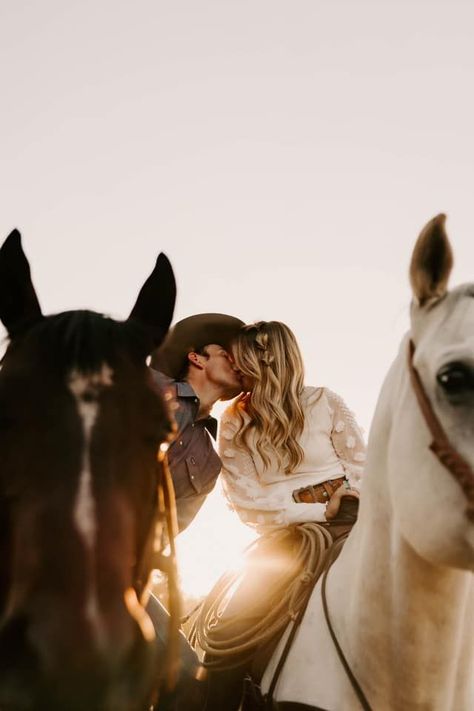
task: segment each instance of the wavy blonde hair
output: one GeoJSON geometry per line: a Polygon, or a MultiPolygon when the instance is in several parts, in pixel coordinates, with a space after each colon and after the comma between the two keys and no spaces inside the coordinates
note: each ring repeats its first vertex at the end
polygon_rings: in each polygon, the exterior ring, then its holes
{"type": "Polygon", "coordinates": [[[287,325],[277,321],[261,321],[242,328],[233,344],[233,354],[236,366],[242,373],[253,380],[252,392],[242,394],[236,401],[235,410],[239,413],[241,424],[235,438],[236,445],[249,450],[248,437],[251,431],[256,432],[256,448],[266,467],[270,465],[269,451],[276,457],[279,466],[284,468],[285,474],[291,474],[302,461],[304,453],[298,441],[304,427],[304,413],[301,403],[301,397],[304,385],[304,367],[300,351],[294,335],[287,325]],[[242,409],[250,416],[250,421],[245,421],[241,414],[242,409]]]}

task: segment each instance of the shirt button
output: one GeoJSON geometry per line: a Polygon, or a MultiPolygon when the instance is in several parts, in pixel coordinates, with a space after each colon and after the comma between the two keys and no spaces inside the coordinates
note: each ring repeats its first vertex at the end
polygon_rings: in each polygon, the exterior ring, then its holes
{"type": "Polygon", "coordinates": [[[191,426],[192,426],[193,429],[195,426],[195,425],[193,422],[191,426]]]}
{"type": "Polygon", "coordinates": [[[194,398],[194,402],[197,403],[198,402],[198,398],[196,398],[198,397],[194,398]]]}
{"type": "Polygon", "coordinates": [[[179,441],[179,445],[182,446],[183,445],[183,441],[179,441]]]}
{"type": "Polygon", "coordinates": [[[195,479],[194,478],[194,476],[192,473],[190,476],[191,480],[195,479]]]}

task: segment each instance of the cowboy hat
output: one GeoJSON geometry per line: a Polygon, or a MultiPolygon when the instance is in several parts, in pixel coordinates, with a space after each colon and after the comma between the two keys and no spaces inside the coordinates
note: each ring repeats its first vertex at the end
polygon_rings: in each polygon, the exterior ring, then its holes
{"type": "Polygon", "coordinates": [[[204,313],[188,317],[176,323],[168,333],[162,345],[152,355],[151,367],[174,379],[179,379],[187,362],[187,357],[190,352],[198,352],[207,345],[216,344],[227,350],[241,328],[245,323],[239,319],[226,314],[214,313],[204,313]]]}

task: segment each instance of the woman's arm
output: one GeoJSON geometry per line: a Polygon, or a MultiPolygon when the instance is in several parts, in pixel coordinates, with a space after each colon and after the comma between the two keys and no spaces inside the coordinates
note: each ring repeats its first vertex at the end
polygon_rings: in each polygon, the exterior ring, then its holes
{"type": "Polygon", "coordinates": [[[361,429],[357,423],[353,414],[340,396],[326,388],[326,393],[332,416],[331,440],[335,451],[339,458],[351,487],[360,488],[360,480],[363,473],[363,469],[366,456],[366,447],[361,429]]]}
{"type": "Polygon", "coordinates": [[[248,449],[235,445],[235,438],[240,424],[238,415],[225,411],[221,421],[218,449],[222,464],[221,474],[224,493],[232,509],[234,509],[245,524],[258,528],[278,527],[308,521],[325,521],[325,504],[302,504],[291,501],[285,496],[272,494],[269,486],[262,483],[252,454],[248,449]]]}

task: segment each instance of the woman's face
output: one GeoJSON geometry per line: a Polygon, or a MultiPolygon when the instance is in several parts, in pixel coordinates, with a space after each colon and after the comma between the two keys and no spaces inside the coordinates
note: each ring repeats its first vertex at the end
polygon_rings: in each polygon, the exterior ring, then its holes
{"type": "Polygon", "coordinates": [[[242,374],[241,375],[241,380],[242,388],[244,392],[251,392],[254,386],[254,379],[250,376],[242,374]]]}
{"type": "Polygon", "coordinates": [[[251,376],[245,374],[240,371],[236,358],[236,350],[232,348],[232,359],[236,368],[237,368],[239,374],[239,378],[241,383],[242,389],[245,392],[251,392],[254,386],[254,378],[251,376]]]}

